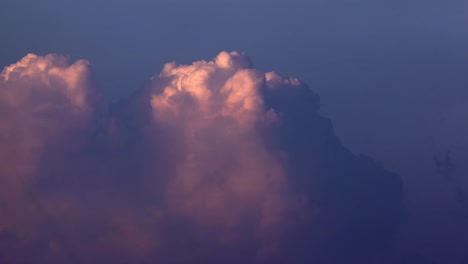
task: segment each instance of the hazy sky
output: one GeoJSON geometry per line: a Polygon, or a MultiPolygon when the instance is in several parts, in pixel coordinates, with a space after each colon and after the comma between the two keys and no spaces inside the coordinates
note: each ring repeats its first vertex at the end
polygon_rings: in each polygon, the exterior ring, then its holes
{"type": "Polygon", "coordinates": [[[331,119],[337,135],[348,148],[356,154],[364,153],[382,162],[387,169],[399,173],[404,181],[406,203],[410,210],[409,219],[399,236],[401,248],[409,248],[428,259],[444,263],[460,263],[468,258],[468,215],[461,216],[453,184],[437,173],[432,157],[450,151],[456,174],[464,190],[468,191],[468,108],[468,2],[464,0],[316,0],[250,0],[229,1],[225,0],[83,0],[79,1],[63,0],[0,0],[0,63],[2,67],[15,63],[28,53],[42,55],[53,53],[69,55],[72,60],[85,59],[90,61],[95,86],[104,93],[108,101],[126,98],[134,91],[141,88],[148,79],[161,71],[164,64],[171,61],[186,65],[198,60],[210,60],[223,50],[245,51],[253,63],[253,67],[265,72],[275,71],[284,76],[296,76],[321,96],[321,114],[331,119]]]}

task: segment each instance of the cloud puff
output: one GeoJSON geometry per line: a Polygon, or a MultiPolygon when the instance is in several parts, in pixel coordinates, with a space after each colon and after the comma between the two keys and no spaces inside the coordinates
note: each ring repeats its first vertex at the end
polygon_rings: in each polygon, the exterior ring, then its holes
{"type": "MultiPolygon", "coordinates": [[[[85,126],[90,117],[94,92],[90,80],[88,61],[81,60],[69,65],[66,57],[58,55],[48,55],[44,57],[29,54],[17,63],[4,68],[0,75],[0,172],[3,189],[2,195],[9,195],[17,192],[27,184],[39,168],[41,161],[47,159],[43,154],[46,149],[61,149],[70,152],[80,138],[76,137],[85,126]],[[66,146],[61,145],[65,139],[69,140],[66,146]]],[[[62,151],[59,155],[65,154],[62,151]]]]}
{"type": "MultiPolygon", "coordinates": [[[[3,235],[7,233],[14,233],[16,237],[24,237],[34,236],[43,217],[37,211],[38,198],[43,195],[36,195],[35,185],[54,170],[59,171],[64,170],[67,165],[64,156],[75,155],[79,147],[86,141],[86,130],[91,117],[95,92],[91,83],[89,65],[88,61],[80,60],[70,65],[66,57],[59,55],[38,56],[33,54],[29,54],[16,63],[4,68],[0,75],[0,198],[2,202],[0,206],[1,213],[0,226],[3,235]]],[[[48,204],[41,204],[43,211],[54,210],[56,206],[60,207],[61,201],[56,201],[48,204]]]]}
{"type": "Polygon", "coordinates": [[[157,82],[152,89],[162,90],[151,95],[152,113],[156,124],[172,130],[177,150],[166,154],[174,156],[170,159],[177,161],[166,190],[168,201],[174,209],[192,216],[201,222],[205,221],[209,224],[220,222],[227,225],[235,225],[239,218],[249,210],[260,213],[260,221],[265,228],[269,225],[277,223],[288,206],[285,197],[288,185],[281,158],[280,153],[271,153],[265,145],[259,132],[267,117],[276,114],[265,111],[262,93],[264,82],[264,74],[244,67],[248,64],[245,55],[234,52],[230,54],[223,52],[212,62],[198,62],[188,66],[177,66],[173,64],[167,64],[158,78],[160,82],[166,80],[170,83],[164,87],[158,87],[157,82]]]}
{"type": "Polygon", "coordinates": [[[372,263],[389,257],[392,238],[405,216],[401,179],[368,157],[354,155],[345,148],[334,134],[331,122],[319,114],[319,96],[295,78],[285,78],[274,72],[266,73],[253,69],[246,54],[238,52],[222,52],[211,61],[199,61],[189,65],[166,64],[160,74],[153,77],[131,97],[110,107],[106,115],[94,111],[95,91],[91,83],[87,62],[81,60],[69,65],[65,57],[54,55],[41,56],[28,55],[18,63],[5,68],[0,77],[0,154],[3,158],[0,168],[1,189],[12,190],[10,196],[1,194],[3,217],[0,221],[0,257],[11,263],[28,263],[29,259],[18,252],[26,252],[39,263],[61,263],[74,259],[79,263],[307,263],[372,263]]]}
{"type": "Polygon", "coordinates": [[[222,52],[213,61],[199,61],[189,65],[166,64],[160,74],[152,78],[127,104],[127,115],[146,116],[139,121],[124,127],[139,127],[143,136],[159,160],[164,159],[153,172],[166,179],[163,183],[164,201],[170,213],[184,217],[199,226],[217,227],[219,241],[243,233],[238,230],[250,230],[251,239],[268,241],[267,245],[258,242],[257,255],[269,250],[278,252],[280,247],[284,249],[299,237],[303,244],[291,248],[301,260],[327,258],[335,254],[339,245],[343,260],[354,254],[357,260],[364,256],[384,254],[392,235],[405,218],[401,180],[398,176],[383,169],[382,165],[367,157],[358,157],[349,152],[334,134],[330,121],[319,114],[319,97],[296,78],[284,78],[274,72],[263,73],[250,67],[250,62],[245,54],[237,52],[222,52]],[[305,242],[321,244],[323,255],[311,257],[308,249],[303,249],[305,242]]]}

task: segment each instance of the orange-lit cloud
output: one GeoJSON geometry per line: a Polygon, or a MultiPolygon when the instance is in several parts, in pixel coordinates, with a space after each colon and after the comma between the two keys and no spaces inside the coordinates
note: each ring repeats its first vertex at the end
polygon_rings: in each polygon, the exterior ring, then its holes
{"type": "Polygon", "coordinates": [[[70,64],[64,56],[57,55],[37,56],[33,54],[29,54],[17,63],[4,68],[0,76],[0,170],[2,190],[2,196],[14,199],[14,195],[19,193],[31,183],[31,178],[36,176],[42,162],[50,162],[64,154],[62,150],[71,153],[83,139],[80,134],[86,126],[92,111],[92,98],[94,94],[91,83],[88,62],[83,60],[70,64]],[[57,152],[46,152],[46,149],[62,149],[57,152]],[[45,153],[51,156],[44,158],[45,153]],[[66,146],[62,145],[66,142],[66,146]]]}
{"type": "MultiPolygon", "coordinates": [[[[271,230],[278,231],[286,219],[289,210],[296,210],[300,201],[299,195],[292,195],[285,169],[285,162],[280,151],[276,153],[269,150],[264,139],[261,131],[280,121],[273,109],[268,109],[263,100],[267,79],[264,73],[248,68],[249,62],[245,54],[234,52],[222,52],[212,61],[201,61],[188,65],[177,66],[173,63],[166,64],[162,72],[151,80],[146,89],[151,89],[150,101],[154,124],[170,131],[172,145],[167,149],[160,147],[161,151],[174,162],[168,169],[170,174],[165,191],[167,204],[172,212],[192,219],[199,224],[209,226],[220,226],[231,232],[251,218],[257,227],[255,236],[262,237],[271,230]]],[[[160,138],[163,142],[168,139],[160,138]]],[[[154,137],[161,137],[155,133],[154,137]]]]}
{"type": "Polygon", "coordinates": [[[88,124],[91,117],[95,92],[91,83],[89,65],[87,61],[81,60],[70,65],[66,57],[59,55],[38,56],[33,54],[29,54],[16,63],[4,68],[0,75],[0,216],[0,231],[18,238],[22,242],[17,245],[13,243],[13,248],[27,246],[26,242],[36,239],[41,232],[41,227],[47,220],[49,214],[54,214],[65,209],[66,202],[57,201],[45,202],[43,193],[38,193],[35,187],[39,182],[54,172],[63,172],[68,165],[64,156],[71,155],[76,155],[86,140],[88,124]]]}
{"type": "Polygon", "coordinates": [[[366,157],[354,155],[345,148],[334,134],[331,122],[319,114],[319,96],[295,78],[285,78],[274,72],[266,73],[253,69],[246,54],[238,52],[222,52],[211,61],[196,61],[190,65],[166,64],[161,72],[149,80],[145,86],[128,99],[109,107],[105,115],[95,110],[96,92],[90,78],[89,64],[84,60],[70,64],[65,57],[57,55],[38,56],[30,54],[17,63],[5,68],[0,77],[0,260],[9,263],[28,263],[28,257],[18,252],[27,252],[39,263],[63,263],[75,258],[78,263],[308,263],[319,260],[325,263],[338,254],[342,260],[353,257],[355,261],[380,256],[404,217],[401,183],[398,176],[384,170],[381,165],[366,157]]]}

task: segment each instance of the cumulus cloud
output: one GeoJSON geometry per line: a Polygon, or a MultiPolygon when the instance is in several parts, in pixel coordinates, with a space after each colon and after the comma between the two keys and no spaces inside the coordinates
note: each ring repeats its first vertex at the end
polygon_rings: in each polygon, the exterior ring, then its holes
{"type": "Polygon", "coordinates": [[[372,263],[389,257],[392,238],[405,216],[401,179],[370,158],[351,154],[334,134],[331,122],[319,114],[319,96],[295,78],[285,78],[274,72],[265,73],[252,68],[249,58],[242,52],[221,52],[215,59],[186,65],[168,64],[131,97],[110,107],[106,116],[94,111],[95,91],[92,86],[87,61],[78,61],[70,65],[65,57],[54,55],[40,56],[28,55],[19,62],[4,69],[0,77],[0,154],[3,158],[0,168],[2,182],[18,197],[23,196],[23,203],[0,196],[10,204],[1,208],[26,207],[24,215],[35,216],[23,223],[11,224],[22,215],[3,214],[0,244],[8,262],[28,263],[28,259],[14,252],[36,249],[33,255],[40,262],[62,262],[71,255],[78,263],[127,262],[198,263],[342,263],[372,263]],[[25,197],[32,192],[46,201],[42,204],[27,202],[25,197]],[[23,229],[35,233],[35,239],[22,240],[23,229]],[[48,245],[41,250],[36,246],[41,243],[48,245]]]}
{"type": "MultiPolygon", "coordinates": [[[[65,169],[66,163],[62,156],[75,154],[84,141],[87,127],[91,116],[95,94],[90,78],[89,62],[82,60],[70,64],[65,56],[57,55],[38,56],[33,54],[29,54],[18,62],[4,68],[0,75],[0,198],[2,202],[0,206],[1,213],[0,226],[2,234],[13,233],[22,240],[36,235],[39,224],[43,219],[42,214],[37,212],[38,199],[40,195],[36,195],[33,187],[53,170],[59,171],[65,169]]],[[[43,212],[60,208],[61,200],[39,205],[43,212]]]]}
{"type": "Polygon", "coordinates": [[[230,226],[235,225],[248,210],[259,213],[260,221],[266,229],[268,225],[277,223],[288,206],[285,197],[288,187],[280,153],[270,153],[262,139],[259,126],[264,125],[267,115],[261,93],[264,82],[264,75],[254,70],[243,68],[246,63],[245,55],[237,53],[229,53],[223,52],[213,62],[200,62],[187,66],[177,66],[168,63],[158,78],[169,80],[170,84],[162,88],[155,84],[154,90],[163,90],[151,95],[151,105],[155,122],[159,125],[173,130],[177,137],[174,143],[179,145],[176,152],[170,153],[177,162],[167,187],[167,198],[174,210],[179,211],[211,224],[218,222],[230,226]]]}
{"type": "Polygon", "coordinates": [[[92,109],[92,99],[94,92],[91,85],[88,61],[81,60],[69,65],[66,57],[58,55],[48,55],[44,57],[29,54],[17,63],[4,68],[0,76],[0,170],[3,199],[15,199],[9,195],[14,195],[27,186],[40,168],[41,161],[54,162],[52,159],[57,157],[43,157],[46,149],[58,148],[70,152],[77,144],[81,138],[77,136],[89,120],[92,109]],[[63,140],[69,140],[66,146],[62,146],[63,140]]]}

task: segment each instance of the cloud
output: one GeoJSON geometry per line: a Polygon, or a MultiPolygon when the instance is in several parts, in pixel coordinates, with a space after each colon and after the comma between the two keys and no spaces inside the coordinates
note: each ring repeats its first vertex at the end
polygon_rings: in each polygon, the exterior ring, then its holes
{"type": "MultiPolygon", "coordinates": [[[[274,72],[263,73],[250,67],[251,63],[245,54],[237,52],[222,52],[213,61],[199,61],[189,65],[166,64],[160,74],[154,77],[127,103],[129,115],[146,116],[142,120],[124,127],[140,127],[145,131],[140,133],[150,145],[146,146],[165,159],[153,173],[164,171],[164,201],[170,214],[175,214],[190,220],[205,232],[217,225],[217,237],[221,241],[233,233],[239,236],[241,230],[249,230],[251,238],[259,240],[257,252],[261,255],[269,250],[277,252],[306,232],[308,242],[320,244],[329,243],[324,259],[334,255],[339,246],[344,260],[353,253],[359,260],[362,256],[385,254],[392,236],[405,217],[402,183],[398,176],[383,169],[382,165],[365,156],[356,157],[345,148],[334,134],[331,122],[319,114],[319,97],[296,78],[284,78],[274,72]]],[[[294,253],[307,260],[309,250],[294,253]]]]}
{"type": "Polygon", "coordinates": [[[69,65],[66,57],[58,55],[48,55],[44,57],[29,54],[17,63],[4,68],[0,76],[0,170],[3,199],[11,198],[30,183],[31,178],[35,177],[43,162],[54,162],[53,158],[59,158],[46,150],[51,149],[61,149],[57,155],[66,154],[61,151],[72,152],[82,139],[79,136],[89,119],[92,111],[92,99],[94,92],[90,80],[88,61],[81,60],[69,65]],[[44,157],[45,152],[50,153],[52,157],[44,157]],[[62,145],[65,140],[68,141],[66,146],[62,145]]]}
{"type": "Polygon", "coordinates": [[[246,61],[245,55],[237,53],[228,54],[223,52],[213,62],[198,62],[188,66],[166,65],[162,73],[156,78],[170,80],[170,84],[161,88],[156,84],[153,89],[163,91],[151,95],[152,113],[156,124],[172,130],[176,138],[173,144],[177,151],[168,154],[176,161],[167,189],[167,198],[174,210],[183,212],[209,224],[220,222],[226,225],[235,225],[239,218],[249,210],[260,213],[260,218],[265,228],[270,224],[276,223],[287,208],[285,198],[288,187],[280,153],[270,153],[262,140],[258,127],[264,125],[267,115],[261,93],[265,77],[259,72],[241,67],[246,61]]]}
{"type": "Polygon", "coordinates": [[[106,115],[95,110],[95,94],[86,60],[69,64],[65,57],[57,55],[38,56],[29,54],[18,63],[5,68],[0,77],[0,154],[3,158],[0,168],[0,179],[13,196],[0,196],[9,205],[0,207],[5,212],[13,212],[17,208],[26,208],[0,220],[0,254],[9,263],[28,263],[29,259],[17,252],[28,252],[40,263],[60,263],[74,259],[79,263],[153,263],[310,263],[367,263],[391,257],[392,238],[405,218],[401,179],[368,157],[354,155],[345,148],[334,134],[331,122],[319,114],[319,96],[296,78],[285,78],[274,72],[265,73],[254,69],[246,54],[239,52],[222,52],[213,60],[195,62],[189,65],[166,64],[160,74],[153,77],[131,97],[109,107],[106,115]]]}
{"type": "Polygon", "coordinates": [[[0,226],[2,237],[7,236],[15,237],[19,242],[11,246],[17,249],[22,244],[38,234],[46,214],[67,205],[58,200],[48,203],[41,203],[43,193],[38,193],[34,186],[47,177],[54,171],[64,171],[68,165],[64,156],[76,155],[80,146],[85,143],[88,124],[91,118],[95,92],[91,84],[89,62],[82,60],[70,64],[65,56],[57,55],[38,56],[33,54],[29,54],[16,63],[4,68],[0,75],[0,197],[2,202],[0,206],[1,213],[0,226]]]}

